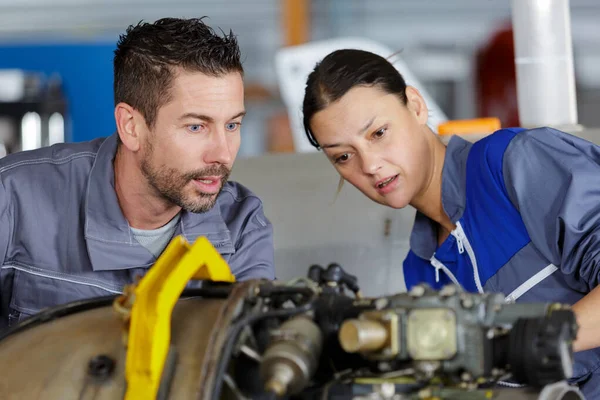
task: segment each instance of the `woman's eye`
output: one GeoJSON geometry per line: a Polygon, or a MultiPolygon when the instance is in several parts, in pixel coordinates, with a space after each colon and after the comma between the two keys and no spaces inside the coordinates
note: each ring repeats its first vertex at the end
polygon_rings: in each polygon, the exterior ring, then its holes
{"type": "Polygon", "coordinates": [[[226,129],[229,131],[234,131],[238,129],[241,124],[242,123],[236,122],[234,123],[229,123],[226,125],[226,129]]]}
{"type": "Polygon", "coordinates": [[[350,155],[346,153],[344,153],[336,158],[335,161],[337,163],[343,163],[347,161],[349,159],[350,155]]]}
{"type": "Polygon", "coordinates": [[[373,135],[375,138],[379,138],[383,136],[387,130],[387,128],[381,128],[373,133],[373,135]]]}

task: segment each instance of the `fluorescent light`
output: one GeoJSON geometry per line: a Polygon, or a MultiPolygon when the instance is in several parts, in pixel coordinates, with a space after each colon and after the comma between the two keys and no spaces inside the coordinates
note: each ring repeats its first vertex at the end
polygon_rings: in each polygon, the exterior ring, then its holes
{"type": "Polygon", "coordinates": [[[41,119],[38,113],[34,112],[27,112],[23,117],[21,121],[21,147],[23,151],[29,150],[36,149],[41,147],[41,119]]]}
{"type": "Polygon", "coordinates": [[[49,119],[49,146],[58,143],[64,143],[64,120],[63,116],[59,113],[53,113],[49,119]]]}

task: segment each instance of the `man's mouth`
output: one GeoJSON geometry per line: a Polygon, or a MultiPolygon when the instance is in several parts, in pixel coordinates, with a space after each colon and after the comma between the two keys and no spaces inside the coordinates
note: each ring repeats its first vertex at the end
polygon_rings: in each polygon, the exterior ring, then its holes
{"type": "Polygon", "coordinates": [[[215,180],[213,179],[197,179],[197,181],[207,184],[211,184],[215,183],[215,180]]]}
{"type": "Polygon", "coordinates": [[[223,178],[223,176],[209,176],[207,177],[203,177],[192,180],[196,185],[203,193],[212,194],[216,194],[220,189],[223,178]]]}

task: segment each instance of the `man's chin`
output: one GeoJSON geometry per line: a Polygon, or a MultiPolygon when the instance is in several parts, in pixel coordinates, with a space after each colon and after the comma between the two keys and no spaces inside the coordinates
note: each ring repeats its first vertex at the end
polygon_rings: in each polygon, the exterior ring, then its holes
{"type": "Polygon", "coordinates": [[[214,194],[209,196],[204,196],[199,200],[192,202],[187,202],[183,205],[183,209],[189,212],[196,213],[204,213],[208,211],[214,207],[216,203],[216,199],[219,194],[214,194]]]}

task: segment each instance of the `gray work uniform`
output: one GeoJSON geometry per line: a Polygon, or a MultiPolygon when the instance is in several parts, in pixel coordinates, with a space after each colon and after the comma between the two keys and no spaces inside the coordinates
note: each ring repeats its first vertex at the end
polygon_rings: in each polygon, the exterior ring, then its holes
{"type": "MultiPolygon", "coordinates": [[[[82,143],[61,144],[32,151],[15,153],[0,160],[0,326],[0,330],[38,312],[44,308],[77,300],[120,293],[125,285],[131,283],[137,275],[143,275],[156,260],[155,256],[135,239],[128,223],[121,211],[115,192],[113,160],[117,150],[117,135],[82,143]]],[[[273,227],[264,215],[261,200],[249,190],[238,183],[228,182],[220,194],[214,207],[206,213],[193,213],[182,211],[174,235],[182,234],[191,244],[200,236],[206,236],[228,263],[237,280],[259,278],[274,279],[273,227]]]]}

